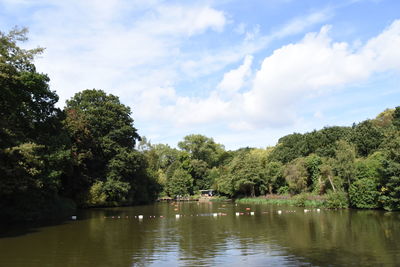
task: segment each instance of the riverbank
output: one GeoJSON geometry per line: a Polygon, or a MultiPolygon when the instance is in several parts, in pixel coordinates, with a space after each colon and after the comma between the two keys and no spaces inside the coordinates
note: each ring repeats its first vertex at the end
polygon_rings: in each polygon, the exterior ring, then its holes
{"type": "Polygon", "coordinates": [[[209,201],[216,202],[221,202],[232,201],[239,204],[264,204],[285,205],[297,207],[321,208],[338,209],[344,209],[349,208],[349,204],[346,193],[341,192],[333,192],[323,195],[317,195],[309,193],[304,193],[292,196],[293,195],[285,195],[271,194],[264,196],[244,198],[229,199],[225,197],[215,197],[209,201]]]}

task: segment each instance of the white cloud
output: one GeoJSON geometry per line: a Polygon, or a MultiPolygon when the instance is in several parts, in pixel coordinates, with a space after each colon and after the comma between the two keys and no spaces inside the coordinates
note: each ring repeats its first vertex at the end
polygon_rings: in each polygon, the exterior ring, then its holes
{"type": "MultiPolygon", "coordinates": [[[[181,125],[221,121],[227,126],[236,130],[244,130],[259,129],[293,124],[302,119],[296,113],[302,109],[302,104],[310,98],[322,95],[349,85],[365,81],[375,73],[391,70],[400,70],[400,54],[394,47],[400,47],[400,21],[395,21],[391,26],[359,48],[355,49],[345,42],[333,42],[329,36],[329,26],[322,27],[319,33],[308,33],[300,42],[283,46],[264,59],[252,82],[252,87],[248,91],[241,93],[237,91],[242,87],[244,79],[250,70],[252,57],[248,56],[240,67],[227,72],[215,91],[211,93],[209,98],[204,99],[184,98],[178,97],[170,115],[171,119],[181,125]],[[229,94],[221,94],[222,91],[229,94]]],[[[322,112],[314,111],[317,117],[321,116],[322,112]]]]}
{"type": "Polygon", "coordinates": [[[276,31],[272,34],[272,38],[281,38],[296,34],[302,33],[303,31],[311,26],[327,21],[328,19],[332,17],[332,10],[328,9],[324,9],[326,10],[322,10],[315,12],[311,13],[305,16],[295,18],[290,21],[278,30],[276,31]]]}
{"type": "Polygon", "coordinates": [[[228,22],[223,12],[206,5],[173,5],[160,1],[139,1],[115,0],[106,2],[96,0],[82,1],[75,0],[71,1],[32,1],[10,2],[6,5],[11,9],[29,12],[31,23],[30,46],[35,45],[46,47],[44,56],[36,60],[38,70],[50,74],[52,87],[60,96],[60,105],[75,93],[86,88],[101,88],[118,95],[128,92],[134,93],[151,90],[155,88],[168,86],[179,81],[182,71],[188,76],[204,75],[212,71],[216,71],[240,58],[237,52],[242,46],[235,48],[235,53],[225,49],[224,54],[214,50],[212,54],[199,51],[182,52],[182,47],[187,39],[211,30],[220,33],[228,22]],[[197,52],[205,54],[200,60],[192,61],[197,52]],[[44,6],[48,5],[44,8],[34,8],[38,5],[44,6]],[[192,66],[185,69],[185,64],[192,66]],[[191,59],[193,64],[187,64],[191,59]],[[215,58],[213,54],[220,54],[215,58]]]}
{"type": "Polygon", "coordinates": [[[246,56],[243,63],[239,68],[235,69],[232,70],[224,74],[223,80],[217,85],[217,88],[223,93],[230,95],[237,92],[242,87],[244,83],[246,78],[248,78],[251,74],[251,64],[253,60],[253,57],[248,55],[249,56],[246,56]]]}
{"type": "Polygon", "coordinates": [[[215,31],[222,31],[227,21],[223,12],[214,9],[207,6],[199,7],[175,6],[169,6],[165,5],[157,8],[147,16],[139,23],[138,28],[139,30],[159,35],[172,35],[183,34],[189,36],[196,34],[202,33],[209,28],[215,31]]]}
{"type": "Polygon", "coordinates": [[[377,36],[368,41],[364,46],[354,52],[347,43],[333,42],[329,37],[329,27],[323,27],[319,33],[308,33],[301,42],[284,46],[274,51],[272,55],[264,59],[260,69],[256,74],[253,88],[244,94],[244,113],[247,114],[247,119],[252,120],[261,127],[281,122],[292,123],[296,118],[296,111],[307,98],[313,97],[350,84],[364,81],[376,72],[400,69],[400,54],[398,50],[393,48],[400,46],[400,21],[395,21],[392,25],[377,36]]]}

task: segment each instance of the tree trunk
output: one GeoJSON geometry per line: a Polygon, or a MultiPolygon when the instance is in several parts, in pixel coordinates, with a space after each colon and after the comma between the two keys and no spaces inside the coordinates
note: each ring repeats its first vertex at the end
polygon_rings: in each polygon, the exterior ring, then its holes
{"type": "Polygon", "coordinates": [[[328,176],[328,180],[329,180],[331,185],[334,192],[336,192],[336,190],[332,180],[332,178],[329,174],[328,176]]]}

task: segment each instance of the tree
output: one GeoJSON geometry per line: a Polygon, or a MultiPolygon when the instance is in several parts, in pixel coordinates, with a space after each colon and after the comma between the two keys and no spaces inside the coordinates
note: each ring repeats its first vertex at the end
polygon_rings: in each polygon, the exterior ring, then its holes
{"type": "Polygon", "coordinates": [[[337,175],[341,180],[343,185],[344,185],[346,190],[348,189],[351,183],[355,177],[355,162],[356,154],[354,146],[343,140],[337,141],[337,146],[335,162],[334,169],[337,175]]]}
{"type": "Polygon", "coordinates": [[[0,32],[0,145],[0,208],[2,212],[0,216],[5,216],[9,220],[15,218],[36,219],[49,214],[58,209],[59,200],[58,195],[61,177],[67,173],[69,160],[67,150],[68,146],[59,121],[63,114],[55,107],[58,97],[55,92],[49,89],[49,78],[44,74],[37,72],[33,61],[35,56],[43,52],[42,48],[26,50],[19,47],[17,43],[27,41],[27,30],[15,28],[7,34],[0,32]]]}
{"type": "Polygon", "coordinates": [[[74,175],[64,182],[65,193],[83,205],[94,202],[87,199],[88,192],[92,186],[100,187],[97,182],[103,182],[101,190],[106,194],[108,205],[114,205],[125,203],[132,203],[140,201],[135,194],[141,191],[139,185],[146,184],[149,179],[146,163],[140,154],[134,150],[136,141],[140,139],[133,125],[130,108],[120,103],[118,97],[106,94],[103,90],[85,90],[76,94],[73,98],[67,101],[66,116],[64,123],[72,141],[72,154],[74,165],[74,175]]]}
{"type": "Polygon", "coordinates": [[[385,158],[382,161],[382,166],[379,171],[381,176],[381,182],[380,180],[381,190],[381,195],[379,199],[384,209],[389,210],[400,210],[400,136],[398,136],[388,145],[388,149],[384,153],[385,158]]]}
{"type": "Polygon", "coordinates": [[[189,153],[193,159],[201,160],[207,163],[209,167],[217,166],[219,162],[223,159],[224,155],[224,147],[220,144],[215,143],[214,139],[201,135],[197,134],[193,134],[184,137],[184,140],[178,143],[178,147],[183,150],[189,153]]]}
{"type": "Polygon", "coordinates": [[[377,150],[384,139],[384,135],[379,130],[370,120],[366,120],[355,127],[350,138],[351,142],[355,144],[357,151],[358,155],[365,157],[377,150]]]}
{"type": "Polygon", "coordinates": [[[312,187],[314,192],[323,193],[324,187],[324,185],[321,178],[321,172],[320,168],[322,164],[322,158],[315,154],[312,154],[305,158],[306,167],[309,175],[309,179],[307,180],[312,183],[307,185],[312,187]]]}
{"type": "Polygon", "coordinates": [[[191,191],[193,187],[193,179],[187,171],[181,168],[177,168],[174,172],[171,178],[168,180],[167,185],[167,190],[168,194],[172,197],[182,196],[186,196],[192,194],[193,192],[191,191]]]}
{"type": "Polygon", "coordinates": [[[305,159],[301,157],[297,158],[286,165],[284,171],[284,176],[289,187],[289,190],[293,193],[299,193],[303,192],[307,190],[308,179],[308,175],[306,165],[305,159]]]}
{"type": "Polygon", "coordinates": [[[265,175],[269,194],[272,194],[274,188],[277,189],[279,184],[279,180],[283,179],[283,165],[279,162],[268,162],[266,165],[265,171],[265,175]]]}
{"type": "Polygon", "coordinates": [[[194,186],[193,191],[195,191],[205,189],[209,189],[212,183],[213,182],[208,180],[208,165],[205,161],[194,159],[190,160],[188,170],[194,180],[194,186]]]}

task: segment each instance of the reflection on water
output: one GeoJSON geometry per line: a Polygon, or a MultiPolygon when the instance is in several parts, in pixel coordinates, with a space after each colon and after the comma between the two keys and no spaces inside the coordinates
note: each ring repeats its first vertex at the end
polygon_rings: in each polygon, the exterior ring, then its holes
{"type": "Polygon", "coordinates": [[[269,205],[239,205],[220,203],[182,203],[174,204],[161,203],[153,205],[122,208],[88,210],[79,212],[77,221],[69,221],[59,224],[41,227],[18,227],[2,229],[0,241],[0,266],[160,266],[245,266],[395,266],[400,264],[400,214],[379,211],[327,210],[304,212],[304,209],[269,205]],[[137,215],[143,215],[143,220],[138,219],[137,215]],[[175,214],[181,214],[180,218],[176,218],[175,214]],[[237,217],[236,212],[244,213],[237,217]]]}

